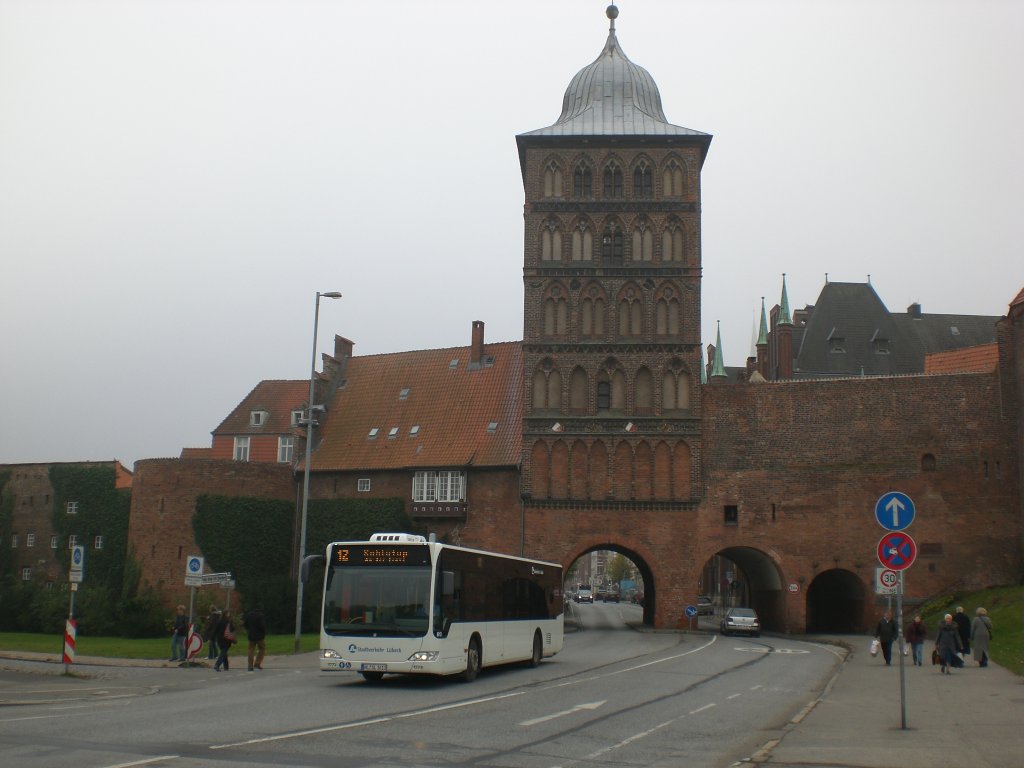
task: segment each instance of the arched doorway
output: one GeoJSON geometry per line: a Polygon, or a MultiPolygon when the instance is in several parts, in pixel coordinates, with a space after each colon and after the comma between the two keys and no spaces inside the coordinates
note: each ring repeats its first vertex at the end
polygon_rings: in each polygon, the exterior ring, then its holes
{"type": "Polygon", "coordinates": [[[811,633],[858,633],[864,631],[865,591],[864,585],[857,575],[849,571],[841,569],[832,569],[818,574],[811,583],[807,591],[806,604],[806,632],[811,633]]]}
{"type": "Polygon", "coordinates": [[[565,591],[571,593],[584,583],[591,588],[598,601],[602,600],[602,595],[614,594],[614,600],[638,604],[641,608],[642,624],[654,626],[656,599],[656,585],[652,570],[644,560],[632,550],[611,542],[592,546],[578,555],[565,570],[565,591]]]}
{"type": "Polygon", "coordinates": [[[786,632],[785,607],[785,596],[782,576],[774,561],[766,553],[751,547],[730,547],[719,551],[705,563],[698,588],[699,594],[710,596],[717,612],[723,612],[730,607],[741,606],[754,608],[761,620],[762,626],[766,631],[786,632]]]}

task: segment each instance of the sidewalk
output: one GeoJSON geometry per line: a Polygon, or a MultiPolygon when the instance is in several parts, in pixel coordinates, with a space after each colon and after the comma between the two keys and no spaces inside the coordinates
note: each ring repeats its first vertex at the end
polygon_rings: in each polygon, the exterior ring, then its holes
{"type": "Polygon", "coordinates": [[[944,764],[961,768],[1004,768],[1024,764],[1024,680],[997,665],[981,668],[968,657],[964,667],[944,676],[928,660],[932,645],[925,643],[925,666],[915,668],[910,657],[905,657],[906,703],[906,730],[901,713],[900,674],[895,645],[893,664],[887,668],[880,656],[872,658],[868,652],[870,636],[820,638],[851,650],[830,684],[813,707],[790,723],[783,738],[754,757],[755,763],[784,768],[932,768],[944,764]]]}

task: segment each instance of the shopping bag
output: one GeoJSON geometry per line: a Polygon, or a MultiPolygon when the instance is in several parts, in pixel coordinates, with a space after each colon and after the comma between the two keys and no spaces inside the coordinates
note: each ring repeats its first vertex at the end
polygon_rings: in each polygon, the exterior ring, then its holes
{"type": "Polygon", "coordinates": [[[876,638],[871,641],[870,650],[870,655],[874,657],[878,655],[880,648],[880,641],[876,638]]]}
{"type": "Polygon", "coordinates": [[[932,654],[932,664],[937,665],[941,663],[941,658],[939,653],[937,649],[933,649],[932,654]]]}

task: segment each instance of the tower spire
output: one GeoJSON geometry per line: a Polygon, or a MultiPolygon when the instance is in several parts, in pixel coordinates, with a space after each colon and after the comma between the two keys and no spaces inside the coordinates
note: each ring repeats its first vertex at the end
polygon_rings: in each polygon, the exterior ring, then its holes
{"type": "Polygon", "coordinates": [[[712,378],[726,378],[727,375],[724,366],[722,351],[721,335],[720,328],[720,321],[716,321],[717,325],[717,330],[715,352],[711,375],[712,378]]]}
{"type": "Polygon", "coordinates": [[[783,272],[783,280],[779,324],[793,325],[790,311],[786,281],[786,274],[783,272]]]}
{"type": "Polygon", "coordinates": [[[768,328],[765,304],[765,298],[761,296],[761,312],[759,332],[756,345],[768,345],[768,328]]]}
{"type": "Polygon", "coordinates": [[[619,13],[617,6],[613,3],[606,8],[606,14],[610,21],[610,34],[615,35],[615,20],[619,13]]]}

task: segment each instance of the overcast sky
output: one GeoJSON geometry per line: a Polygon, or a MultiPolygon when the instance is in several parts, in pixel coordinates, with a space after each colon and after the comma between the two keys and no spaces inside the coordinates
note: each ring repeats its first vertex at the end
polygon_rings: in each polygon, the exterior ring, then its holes
{"type": "MultiPolygon", "coordinates": [[[[0,0],[0,463],[174,457],[185,447],[210,446],[210,433],[260,380],[308,377],[315,291],[341,291],[345,298],[321,305],[319,350],[331,351],[334,333],[353,339],[357,355],[469,344],[472,320],[484,320],[488,342],[522,339],[523,188],[514,136],[555,122],[568,81],[600,53],[608,33],[604,0],[363,0],[107,0],[0,0]]],[[[726,365],[743,365],[762,296],[777,304],[785,271],[792,308],[815,302],[825,280],[871,282],[891,311],[921,301],[925,312],[1001,315],[1024,282],[1020,231],[1024,197],[1024,3],[1014,0],[621,0],[616,34],[627,57],[654,75],[669,122],[714,135],[703,173],[703,344],[713,343],[720,319],[726,365]]]]}

